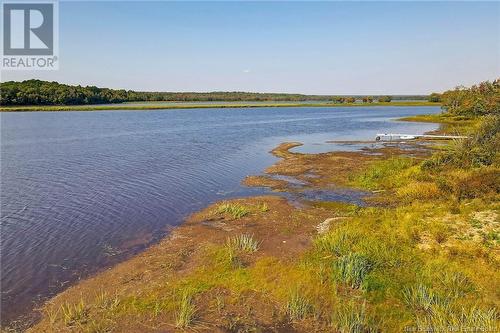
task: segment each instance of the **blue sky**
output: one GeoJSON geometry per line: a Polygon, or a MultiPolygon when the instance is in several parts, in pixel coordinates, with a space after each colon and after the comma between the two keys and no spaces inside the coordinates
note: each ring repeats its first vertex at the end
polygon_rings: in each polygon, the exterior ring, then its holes
{"type": "Polygon", "coordinates": [[[500,77],[500,2],[456,2],[239,2],[60,2],[60,69],[56,72],[2,72],[2,81],[37,78],[67,83],[152,91],[232,91],[291,92],[317,94],[414,94],[445,90],[460,84],[467,85],[500,77]]]}

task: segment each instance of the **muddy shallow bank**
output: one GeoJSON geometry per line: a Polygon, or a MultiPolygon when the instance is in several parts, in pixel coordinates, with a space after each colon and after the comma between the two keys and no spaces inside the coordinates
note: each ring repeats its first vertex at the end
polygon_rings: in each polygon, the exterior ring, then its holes
{"type": "MultiPolygon", "coordinates": [[[[294,265],[312,246],[314,238],[352,218],[352,213],[360,206],[385,204],[375,201],[373,192],[353,189],[348,187],[353,175],[362,170],[370,163],[393,156],[410,153],[422,158],[430,152],[419,148],[411,150],[408,146],[384,148],[359,152],[337,152],[318,154],[302,154],[289,151],[301,143],[282,143],[271,152],[281,159],[260,175],[247,177],[243,182],[246,186],[267,187],[276,192],[277,196],[262,196],[219,202],[196,213],[159,243],[133,258],[74,286],[52,299],[40,311],[44,319],[30,331],[41,332],[56,326],[59,330],[79,331],[86,327],[132,332],[175,330],[179,328],[177,302],[180,293],[186,292],[194,294],[192,301],[196,301],[196,317],[190,325],[197,331],[232,331],[254,327],[261,331],[291,331],[326,330],[321,324],[312,319],[292,324],[279,303],[265,295],[264,280],[273,278],[262,272],[261,281],[255,287],[240,285],[237,291],[226,288],[220,279],[239,279],[224,270],[259,269],[267,271],[275,265],[282,266],[294,265]],[[251,237],[258,249],[254,252],[227,253],[229,240],[243,235],[251,237]],[[191,290],[192,280],[205,279],[200,290],[191,290]]],[[[291,287],[287,287],[285,291],[278,291],[278,299],[285,297],[291,287]]]]}

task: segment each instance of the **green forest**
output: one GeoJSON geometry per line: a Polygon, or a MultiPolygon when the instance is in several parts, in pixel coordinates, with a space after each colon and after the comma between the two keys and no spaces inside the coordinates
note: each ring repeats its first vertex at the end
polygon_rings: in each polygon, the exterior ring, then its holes
{"type": "Polygon", "coordinates": [[[275,93],[231,92],[142,92],[120,89],[99,88],[95,86],[77,86],[39,80],[27,80],[21,82],[11,81],[0,83],[0,90],[1,94],[0,105],[5,106],[40,105],[83,105],[147,101],[178,101],[182,102],[191,101],[209,102],[214,101],[274,101],[278,102],[285,101],[322,101],[338,103],[369,102],[375,100],[386,102],[393,100],[427,100],[428,96],[420,95],[410,96],[406,95],[392,96],[362,96],[356,95],[346,96],[275,93]]]}

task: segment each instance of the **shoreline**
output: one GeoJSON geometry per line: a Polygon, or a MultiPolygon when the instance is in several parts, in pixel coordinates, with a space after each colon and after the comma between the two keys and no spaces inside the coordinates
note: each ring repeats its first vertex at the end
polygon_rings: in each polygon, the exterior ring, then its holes
{"type": "Polygon", "coordinates": [[[427,102],[400,102],[395,101],[386,103],[376,102],[363,104],[351,103],[347,104],[323,103],[280,103],[258,104],[246,104],[242,103],[228,104],[184,104],[162,105],[155,104],[149,105],[135,105],[133,106],[124,104],[108,105],[96,105],[88,106],[84,105],[68,106],[1,106],[0,112],[38,112],[61,111],[107,111],[134,110],[138,111],[143,110],[162,110],[181,109],[214,108],[252,108],[263,107],[267,108],[278,107],[365,107],[388,106],[400,107],[409,106],[441,106],[441,103],[427,102]]]}
{"type": "MultiPolygon", "coordinates": [[[[301,144],[296,141],[281,144],[271,151],[279,160],[259,175],[246,177],[242,182],[248,186],[268,187],[279,194],[235,199],[218,202],[192,214],[170,234],[158,243],[129,259],[79,282],[46,302],[41,308],[42,320],[32,327],[28,332],[42,332],[56,327],[70,329],[80,327],[136,331],[180,331],[188,327],[201,331],[232,332],[234,327],[279,331],[332,331],[324,311],[294,319],[287,309],[290,305],[290,287],[283,284],[294,285],[312,303],[315,298],[324,309],[335,312],[340,304],[331,301],[331,297],[345,297],[356,300],[365,293],[358,287],[347,288],[336,285],[335,292],[324,290],[322,273],[318,269],[331,260],[331,255],[311,256],[317,249],[319,239],[336,228],[345,229],[351,224],[358,228],[367,223],[374,229],[381,214],[393,214],[392,210],[400,204],[394,200],[400,196],[400,187],[396,192],[359,182],[366,169],[388,160],[410,157],[415,163],[431,155],[432,148],[420,146],[419,142],[373,149],[367,148],[360,152],[334,152],[315,154],[294,153],[288,150],[301,144]],[[302,199],[298,207],[278,193],[299,191],[297,184],[286,179],[273,179],[273,174],[298,179],[303,189],[334,191],[359,188],[371,193],[365,208],[339,201],[302,199]],[[248,252],[228,248],[229,241],[240,235],[248,235],[255,240],[257,250],[248,252]],[[193,310],[190,326],[183,327],[179,322],[179,311],[193,310]],[[304,272],[300,263],[304,260],[315,264],[304,272]],[[68,319],[62,314],[70,308],[74,315],[68,319]],[[308,288],[304,281],[317,286],[308,288]]],[[[422,207],[400,208],[425,221],[430,212],[439,214],[453,204],[423,197],[422,207]]],[[[410,313],[399,310],[385,325],[399,331],[412,323],[410,313]]],[[[432,241],[426,233],[427,224],[420,225],[425,235],[417,243],[417,248],[425,252],[442,248],[442,240],[432,241]]],[[[389,303],[371,306],[367,310],[370,316],[393,307],[394,298],[389,303]]],[[[482,265],[478,273],[492,277],[482,265]]],[[[400,168],[398,163],[390,168],[400,168]]]]}
{"type": "MultiPolygon", "coordinates": [[[[298,218],[304,212],[289,198],[284,197],[282,193],[294,191],[294,183],[283,180],[279,181],[279,187],[267,183],[270,175],[280,175],[297,178],[309,183],[307,187],[320,188],[324,185],[324,175],[313,179],[309,175],[312,165],[329,165],[333,159],[344,162],[352,158],[352,163],[338,167],[335,180],[339,185],[339,180],[354,168],[359,169],[373,158],[381,159],[361,152],[335,152],[315,154],[308,154],[291,152],[290,149],[303,145],[299,142],[283,142],[269,152],[281,160],[265,169],[263,175],[249,176],[242,180],[243,185],[254,187],[266,187],[272,190],[272,194],[231,199],[217,202],[189,215],[182,224],[174,228],[167,236],[136,255],[105,270],[96,273],[80,281],[52,297],[41,307],[44,315],[53,316],[47,307],[63,304],[69,301],[77,303],[83,294],[98,299],[103,289],[108,295],[113,288],[108,283],[114,281],[140,281],[144,279],[143,274],[145,268],[150,265],[166,266],[182,276],[185,270],[190,270],[203,263],[189,264],[182,262],[195,253],[207,251],[216,256],[221,249],[196,245],[211,242],[224,243],[227,237],[236,230],[240,233],[247,234],[267,240],[264,248],[263,240],[259,246],[259,252],[266,250],[272,253],[279,252],[281,258],[292,260],[297,256],[302,254],[311,243],[309,238],[317,233],[318,224],[295,225],[293,234],[289,233],[285,217],[296,214],[298,218]],[[218,212],[219,208],[225,204],[245,207],[249,211],[242,218],[236,217],[231,213],[218,212]],[[267,220],[266,225],[257,232],[255,222],[263,218],[267,220]],[[276,237],[272,232],[282,228],[280,237],[276,237]],[[296,166],[298,157],[303,162],[296,166]],[[250,181],[254,176],[259,181],[250,181]]],[[[319,223],[330,218],[330,211],[323,209],[330,203],[336,205],[338,209],[348,211],[357,205],[348,203],[312,200],[301,198],[300,206],[305,205],[308,212],[314,211],[319,223]]],[[[38,331],[38,321],[28,332],[40,332],[45,330],[44,326],[38,331]]],[[[255,259],[243,256],[240,258],[245,266],[255,259]]],[[[128,322],[122,329],[129,328],[134,323],[128,322]]],[[[291,326],[284,324],[285,333],[291,326]]],[[[171,329],[175,329],[175,325],[166,325],[171,329]]],[[[204,260],[205,255],[198,253],[204,260]]],[[[150,272],[152,275],[158,267],[150,272]]],[[[393,152],[400,150],[389,149],[393,152]]],[[[143,283],[152,278],[148,277],[143,283]]]]}

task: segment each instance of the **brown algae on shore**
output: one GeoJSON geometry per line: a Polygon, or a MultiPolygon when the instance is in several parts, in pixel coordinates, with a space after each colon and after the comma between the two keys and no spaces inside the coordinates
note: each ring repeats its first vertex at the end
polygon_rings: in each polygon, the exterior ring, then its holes
{"type": "Polygon", "coordinates": [[[300,143],[284,143],[272,151],[280,160],[262,175],[248,177],[244,184],[267,187],[282,192],[296,191],[294,184],[274,175],[292,177],[303,183],[302,187],[312,190],[328,189],[336,186],[355,187],[373,192],[372,205],[363,207],[350,203],[311,201],[297,208],[281,196],[264,196],[230,200],[215,204],[193,215],[161,242],[135,257],[76,285],[50,300],[42,309],[42,319],[31,332],[79,332],[84,331],[155,332],[193,330],[199,332],[350,332],[354,326],[360,332],[400,332],[408,328],[479,327],[492,331],[498,328],[498,219],[500,208],[497,191],[488,184],[481,193],[465,186],[473,181],[485,184],[485,179],[500,175],[494,166],[477,171],[449,170],[450,178],[436,170],[426,170],[421,164],[432,152],[409,147],[388,147],[358,152],[338,152],[319,154],[303,154],[291,152],[300,143]]]}

